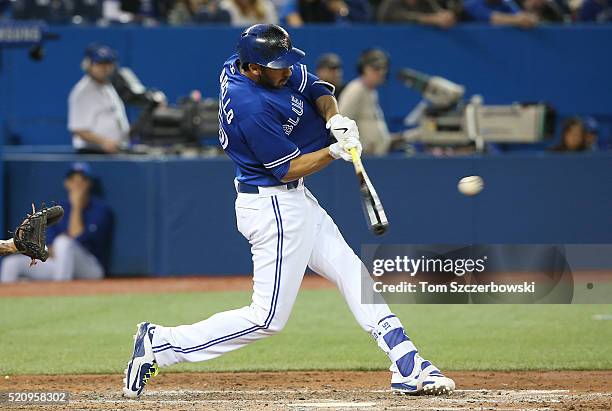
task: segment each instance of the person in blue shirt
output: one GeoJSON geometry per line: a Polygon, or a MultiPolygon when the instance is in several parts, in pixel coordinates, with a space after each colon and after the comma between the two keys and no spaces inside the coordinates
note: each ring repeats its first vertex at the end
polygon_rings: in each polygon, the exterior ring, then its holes
{"type": "Polygon", "coordinates": [[[235,202],[237,228],[250,244],[253,264],[253,287],[252,304],[241,308],[218,313],[198,323],[171,327],[145,322],[138,324],[132,357],[126,366],[123,392],[129,399],[140,396],[149,379],[158,373],[159,368],[182,362],[206,361],[279,332],[286,326],[307,266],[337,286],[362,329],[370,334],[391,360],[391,389],[400,393],[417,394],[444,394],[454,391],[454,381],[446,377],[430,362],[421,357],[414,344],[407,336],[400,321],[383,301],[376,301],[371,293],[373,282],[360,259],[347,244],[335,223],[304,184],[304,178],[323,169],[337,159],[348,161],[362,153],[358,129],[354,121],[340,114],[332,85],[317,78],[300,61],[306,54],[292,45],[289,35],[283,28],[272,24],[259,24],[245,29],[239,40],[236,54],[227,59],[221,70],[219,104],[220,144],[236,166],[234,181],[237,194],[235,202]],[[330,144],[331,135],[338,141],[330,144]]]}
{"type": "Polygon", "coordinates": [[[608,0],[586,0],[582,2],[577,14],[579,21],[588,22],[596,22],[603,23],[612,21],[612,1],[608,0]]]}
{"type": "Polygon", "coordinates": [[[467,0],[464,4],[464,11],[469,20],[479,22],[488,22],[493,25],[501,25],[512,26],[526,29],[535,27],[538,23],[538,18],[534,14],[525,12],[512,0],[467,0]]]}
{"type": "Polygon", "coordinates": [[[86,163],[74,163],[67,172],[64,182],[68,197],[67,201],[61,202],[65,212],[64,217],[59,223],[47,229],[47,244],[49,244],[50,256],[46,262],[40,262],[30,267],[30,259],[23,255],[12,255],[4,258],[0,270],[0,276],[1,282],[14,282],[23,277],[34,280],[48,280],[59,281],[77,279],[101,279],[104,275],[104,268],[110,247],[112,228],[112,214],[110,208],[100,199],[91,194],[92,184],[92,176],[90,166],[86,163]]]}

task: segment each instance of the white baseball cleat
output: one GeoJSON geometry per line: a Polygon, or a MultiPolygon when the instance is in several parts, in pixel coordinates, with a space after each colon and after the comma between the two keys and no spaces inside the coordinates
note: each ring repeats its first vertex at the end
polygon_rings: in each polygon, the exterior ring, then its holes
{"type": "Polygon", "coordinates": [[[157,364],[153,353],[152,344],[153,333],[155,326],[147,322],[138,324],[137,333],[134,337],[134,348],[132,357],[125,371],[123,391],[124,396],[130,398],[136,398],[140,396],[150,378],[158,374],[159,368],[157,364]]]}
{"type": "Polygon", "coordinates": [[[393,372],[391,387],[392,391],[400,394],[417,395],[423,394],[430,395],[438,395],[451,394],[455,388],[455,384],[453,380],[445,376],[433,365],[426,360],[421,363],[421,370],[416,378],[405,378],[398,372],[393,372]]]}

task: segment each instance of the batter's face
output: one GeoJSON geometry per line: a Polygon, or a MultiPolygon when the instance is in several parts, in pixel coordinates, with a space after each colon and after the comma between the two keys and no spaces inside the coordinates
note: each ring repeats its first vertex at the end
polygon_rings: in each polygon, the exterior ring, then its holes
{"type": "Polygon", "coordinates": [[[292,73],[291,68],[273,69],[261,66],[257,66],[257,70],[254,70],[258,78],[258,83],[265,87],[272,88],[281,88],[286,85],[292,73]]]}

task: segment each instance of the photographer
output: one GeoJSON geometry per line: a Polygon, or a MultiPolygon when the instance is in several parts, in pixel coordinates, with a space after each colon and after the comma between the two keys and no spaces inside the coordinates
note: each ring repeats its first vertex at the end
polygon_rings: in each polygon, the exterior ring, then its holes
{"type": "Polygon", "coordinates": [[[73,135],[73,146],[78,153],[92,154],[117,153],[122,145],[128,142],[129,127],[125,107],[109,80],[115,69],[116,52],[106,45],[92,44],[86,50],[82,64],[82,68],[86,73],[71,91],[68,104],[68,128],[73,135]]]}

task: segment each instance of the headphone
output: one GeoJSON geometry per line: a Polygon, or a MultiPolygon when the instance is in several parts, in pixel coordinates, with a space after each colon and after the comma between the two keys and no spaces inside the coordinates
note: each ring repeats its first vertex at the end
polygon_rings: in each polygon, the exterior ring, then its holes
{"type": "Polygon", "coordinates": [[[386,52],[381,49],[375,48],[370,48],[364,50],[361,54],[358,60],[357,65],[357,71],[359,75],[363,74],[365,66],[371,65],[375,63],[382,63],[388,68],[390,64],[390,57],[386,52]]]}

